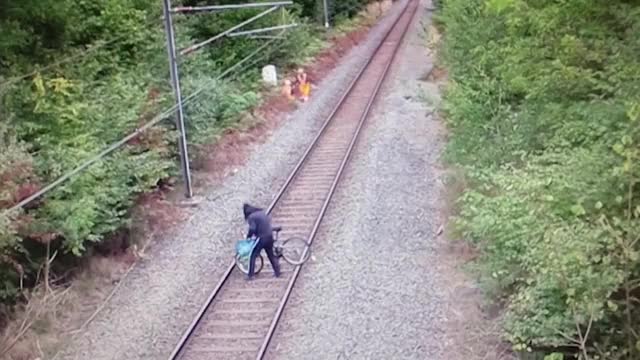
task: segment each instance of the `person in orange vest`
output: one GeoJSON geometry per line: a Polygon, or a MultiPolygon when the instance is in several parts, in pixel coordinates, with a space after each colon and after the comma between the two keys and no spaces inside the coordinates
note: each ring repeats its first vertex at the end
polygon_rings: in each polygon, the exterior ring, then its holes
{"type": "Polygon", "coordinates": [[[297,83],[302,101],[304,102],[308,101],[309,97],[310,97],[311,85],[307,75],[305,71],[301,68],[300,67],[297,71],[297,75],[296,77],[297,83]]]}

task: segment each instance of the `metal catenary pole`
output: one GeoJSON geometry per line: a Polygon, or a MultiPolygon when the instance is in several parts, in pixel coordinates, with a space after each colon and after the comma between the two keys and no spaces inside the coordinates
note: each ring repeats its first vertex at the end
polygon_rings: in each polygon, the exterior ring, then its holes
{"type": "Polygon", "coordinates": [[[323,0],[324,19],[325,21],[325,28],[329,28],[329,13],[328,9],[327,0],[323,0]]]}
{"type": "Polygon", "coordinates": [[[167,46],[170,69],[172,85],[175,94],[176,104],[176,124],[179,131],[179,142],[180,156],[183,176],[185,184],[185,194],[187,198],[192,198],[193,194],[190,170],[186,135],[184,123],[184,116],[177,59],[176,60],[175,37],[172,20],[171,0],[163,0],[164,10],[165,29],[167,38],[167,46]]]}

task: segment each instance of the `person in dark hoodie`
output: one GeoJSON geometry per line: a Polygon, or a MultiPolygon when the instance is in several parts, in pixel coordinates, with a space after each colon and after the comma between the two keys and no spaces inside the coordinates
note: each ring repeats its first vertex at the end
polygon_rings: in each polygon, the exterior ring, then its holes
{"type": "Polygon", "coordinates": [[[249,280],[254,276],[255,260],[260,253],[260,251],[264,249],[274,270],[274,275],[279,278],[280,274],[280,270],[277,257],[275,256],[273,247],[274,243],[273,234],[271,223],[271,219],[263,209],[252,206],[244,202],[243,207],[244,218],[247,222],[249,227],[247,235],[247,238],[258,237],[258,242],[252,252],[250,259],[249,272],[247,278],[249,280]]]}

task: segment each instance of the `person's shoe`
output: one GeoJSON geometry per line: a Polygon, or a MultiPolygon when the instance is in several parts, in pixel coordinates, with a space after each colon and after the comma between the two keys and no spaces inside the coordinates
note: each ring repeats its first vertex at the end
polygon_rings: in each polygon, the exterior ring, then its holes
{"type": "Polygon", "coordinates": [[[247,276],[249,275],[245,276],[245,280],[248,281],[252,281],[254,278],[251,276],[247,276]]]}
{"type": "Polygon", "coordinates": [[[278,278],[282,275],[278,273],[276,274],[275,272],[273,276],[276,278],[278,278]]]}

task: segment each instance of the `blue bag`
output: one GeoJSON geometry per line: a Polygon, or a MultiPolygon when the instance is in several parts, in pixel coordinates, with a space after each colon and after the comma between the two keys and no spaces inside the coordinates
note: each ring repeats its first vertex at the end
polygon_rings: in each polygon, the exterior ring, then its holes
{"type": "Polygon", "coordinates": [[[241,257],[249,257],[255,245],[256,241],[249,239],[245,239],[243,240],[239,240],[236,244],[236,253],[241,257]]]}

